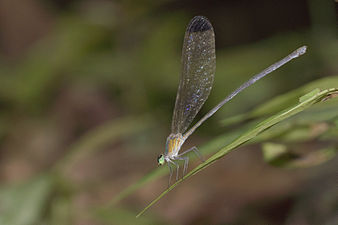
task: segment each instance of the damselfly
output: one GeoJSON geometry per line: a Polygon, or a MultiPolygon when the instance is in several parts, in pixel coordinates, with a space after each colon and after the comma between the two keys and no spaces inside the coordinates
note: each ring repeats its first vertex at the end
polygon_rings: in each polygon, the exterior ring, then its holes
{"type": "Polygon", "coordinates": [[[172,176],[173,170],[171,165],[176,166],[177,170],[176,175],[176,180],[178,180],[179,174],[179,165],[177,160],[184,160],[183,176],[186,172],[188,166],[189,158],[185,155],[189,152],[193,151],[200,157],[197,147],[193,147],[181,153],[180,154],[181,147],[186,140],[201,124],[215,113],[221,107],[239,93],[257,81],[286,63],[306,52],[306,46],[299,48],[281,60],[275,63],[261,72],[253,76],[251,79],[244,83],[229,95],[222,101],[212,109],[187,131],[187,129],[207,99],[212,88],[216,66],[215,40],[213,28],[210,22],[205,17],[197,16],[190,21],[185,34],[182,52],[182,70],[174,109],[171,129],[171,133],[168,137],[166,143],[165,153],[158,156],[158,165],[163,165],[166,161],[170,171],[169,184],[172,176]]]}

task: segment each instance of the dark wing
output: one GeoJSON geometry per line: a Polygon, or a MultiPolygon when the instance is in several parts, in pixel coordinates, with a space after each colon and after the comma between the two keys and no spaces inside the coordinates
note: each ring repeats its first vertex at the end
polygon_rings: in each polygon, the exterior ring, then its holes
{"type": "Polygon", "coordinates": [[[187,129],[207,99],[212,88],[216,66],[215,41],[213,28],[210,22],[205,17],[199,16],[195,16],[190,22],[187,28],[185,35],[182,52],[182,63],[183,67],[178,90],[176,100],[173,116],[172,127],[172,133],[184,133],[187,129]]]}

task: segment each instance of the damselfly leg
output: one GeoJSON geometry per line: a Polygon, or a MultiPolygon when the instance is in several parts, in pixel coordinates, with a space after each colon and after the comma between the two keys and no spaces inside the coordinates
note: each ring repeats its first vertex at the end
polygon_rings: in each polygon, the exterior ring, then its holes
{"type": "Polygon", "coordinates": [[[177,162],[170,160],[167,162],[169,168],[170,174],[169,176],[168,187],[170,187],[170,183],[173,171],[172,167],[169,165],[172,164],[176,167],[176,181],[178,180],[179,176],[179,164],[177,162]]]}
{"type": "Polygon", "coordinates": [[[187,156],[184,157],[178,157],[175,159],[179,160],[183,160],[184,161],[184,165],[183,169],[182,180],[187,171],[189,161],[189,157],[187,156]]]}
{"type": "Polygon", "coordinates": [[[167,163],[169,170],[170,173],[168,183],[168,189],[170,187],[170,183],[173,171],[172,167],[170,166],[170,162],[168,161],[167,163]]]}
{"type": "Polygon", "coordinates": [[[192,151],[194,151],[194,152],[201,161],[204,162],[205,160],[204,158],[201,154],[196,146],[193,147],[185,151],[178,155],[179,157],[184,155],[192,151]]]}

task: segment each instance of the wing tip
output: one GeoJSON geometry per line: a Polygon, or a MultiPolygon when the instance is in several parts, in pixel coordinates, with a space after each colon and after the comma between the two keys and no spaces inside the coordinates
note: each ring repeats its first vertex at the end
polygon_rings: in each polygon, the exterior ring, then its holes
{"type": "Polygon", "coordinates": [[[206,31],[211,30],[213,29],[211,24],[209,20],[206,17],[202,16],[195,16],[190,22],[187,28],[187,31],[192,33],[195,32],[202,32],[206,31]]]}

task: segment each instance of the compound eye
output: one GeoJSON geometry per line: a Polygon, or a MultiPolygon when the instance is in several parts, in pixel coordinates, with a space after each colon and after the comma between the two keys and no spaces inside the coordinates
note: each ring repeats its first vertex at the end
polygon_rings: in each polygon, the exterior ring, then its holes
{"type": "Polygon", "coordinates": [[[165,162],[164,155],[162,154],[158,156],[157,161],[159,166],[164,164],[165,162]]]}

